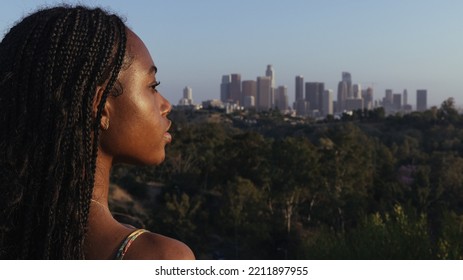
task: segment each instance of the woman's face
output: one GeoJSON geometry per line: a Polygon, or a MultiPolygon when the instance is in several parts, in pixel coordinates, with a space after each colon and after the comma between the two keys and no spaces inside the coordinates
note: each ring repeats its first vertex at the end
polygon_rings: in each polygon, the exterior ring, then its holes
{"type": "Polygon", "coordinates": [[[157,69],[146,47],[139,37],[131,31],[127,29],[127,52],[131,57],[131,62],[128,68],[122,70],[117,78],[123,93],[116,97],[110,95],[105,105],[102,122],[109,120],[109,129],[101,131],[100,148],[102,152],[113,158],[114,162],[121,162],[137,164],[147,164],[151,165],[161,163],[165,157],[165,145],[171,142],[171,135],[167,132],[171,124],[166,115],[171,111],[171,105],[156,89],[157,82],[156,75],[157,69]]]}

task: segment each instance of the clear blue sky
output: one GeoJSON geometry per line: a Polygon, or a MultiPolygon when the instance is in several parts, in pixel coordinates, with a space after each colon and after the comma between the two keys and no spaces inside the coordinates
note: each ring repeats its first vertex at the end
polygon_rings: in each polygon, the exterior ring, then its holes
{"type": "Polygon", "coordinates": [[[241,0],[101,1],[34,1],[2,1],[0,13],[0,32],[4,33],[19,18],[40,6],[63,2],[105,7],[125,17],[128,25],[145,41],[159,69],[158,77],[162,84],[159,89],[175,105],[182,96],[182,89],[186,86],[192,87],[195,102],[219,97],[220,80],[223,74],[240,73],[243,81],[265,75],[266,64],[273,64],[277,85],[287,85],[291,103],[294,99],[294,76],[303,74],[305,82],[314,81],[325,82],[325,88],[336,90],[342,71],[350,71],[354,83],[361,83],[362,87],[373,86],[375,99],[382,98],[387,87],[398,93],[407,88],[409,95],[409,102],[415,104],[417,89],[428,89],[428,105],[438,105],[447,97],[454,97],[457,104],[463,104],[463,0],[288,0],[241,0]]]}

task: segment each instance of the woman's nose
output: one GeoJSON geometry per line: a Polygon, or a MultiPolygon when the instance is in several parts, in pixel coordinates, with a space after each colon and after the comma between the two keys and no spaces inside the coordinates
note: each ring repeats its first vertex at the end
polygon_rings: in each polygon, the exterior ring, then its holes
{"type": "Polygon", "coordinates": [[[161,111],[162,115],[164,116],[168,115],[171,111],[172,107],[170,103],[167,99],[162,96],[162,100],[161,111]]]}

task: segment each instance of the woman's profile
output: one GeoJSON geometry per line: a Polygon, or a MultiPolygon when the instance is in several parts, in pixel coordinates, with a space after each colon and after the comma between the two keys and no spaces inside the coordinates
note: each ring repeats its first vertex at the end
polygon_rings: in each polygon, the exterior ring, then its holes
{"type": "Polygon", "coordinates": [[[40,10],[26,17],[10,29],[0,44],[0,259],[193,259],[194,255],[185,244],[167,237],[121,224],[114,219],[108,209],[108,194],[110,170],[113,165],[120,162],[142,165],[159,165],[165,158],[165,145],[172,141],[168,131],[171,123],[167,117],[172,105],[157,91],[156,67],[146,47],[139,37],[125,25],[121,19],[98,8],[74,7],[63,6],[40,10]]]}

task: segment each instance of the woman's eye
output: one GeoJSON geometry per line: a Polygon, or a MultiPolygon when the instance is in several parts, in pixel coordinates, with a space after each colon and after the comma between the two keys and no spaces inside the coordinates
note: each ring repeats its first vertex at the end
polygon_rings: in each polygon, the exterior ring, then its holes
{"type": "Polygon", "coordinates": [[[150,86],[153,90],[157,92],[157,86],[161,85],[160,84],[160,82],[156,82],[154,83],[150,86]]]}

